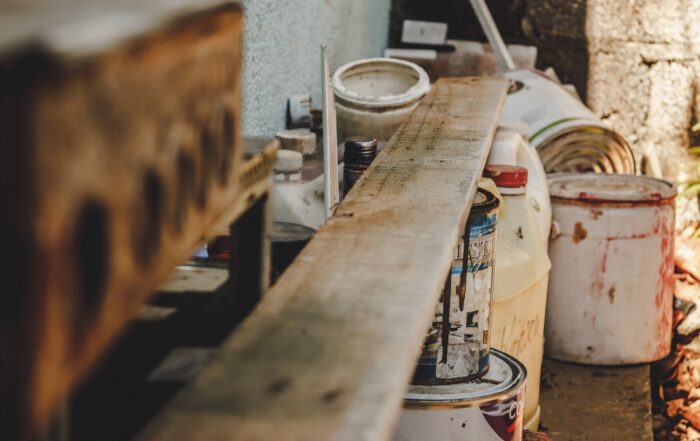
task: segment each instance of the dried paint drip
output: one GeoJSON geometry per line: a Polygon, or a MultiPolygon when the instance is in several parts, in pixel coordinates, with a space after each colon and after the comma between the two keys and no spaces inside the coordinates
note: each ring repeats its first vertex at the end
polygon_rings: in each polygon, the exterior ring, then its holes
{"type": "Polygon", "coordinates": [[[492,193],[479,189],[472,207],[463,236],[455,252],[455,257],[441,297],[436,309],[436,314],[423,346],[423,350],[414,373],[413,384],[447,384],[481,376],[489,369],[489,330],[497,215],[499,201],[492,193]],[[467,247],[463,242],[468,236],[467,247]]]}

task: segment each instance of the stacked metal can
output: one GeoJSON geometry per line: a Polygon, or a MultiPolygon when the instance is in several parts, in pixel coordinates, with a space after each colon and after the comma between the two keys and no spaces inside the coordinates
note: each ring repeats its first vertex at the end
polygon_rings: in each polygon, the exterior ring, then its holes
{"type": "Polygon", "coordinates": [[[413,384],[445,384],[470,380],[484,375],[489,367],[489,334],[490,312],[496,230],[499,201],[494,194],[483,189],[478,189],[466,226],[464,234],[455,251],[454,260],[441,297],[436,307],[435,317],[424,344],[421,356],[414,374],[413,384]]]}
{"type": "Polygon", "coordinates": [[[442,295],[436,307],[435,316],[424,343],[405,402],[395,437],[396,441],[440,440],[471,441],[518,441],[522,439],[523,416],[526,370],[520,362],[505,353],[489,349],[491,305],[495,255],[495,244],[499,199],[489,191],[479,188],[474,200],[462,237],[458,245],[442,295]]]}

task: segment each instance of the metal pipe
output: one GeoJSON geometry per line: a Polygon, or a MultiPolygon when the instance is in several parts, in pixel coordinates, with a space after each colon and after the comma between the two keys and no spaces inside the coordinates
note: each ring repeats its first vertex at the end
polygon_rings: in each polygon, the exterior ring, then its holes
{"type": "Polygon", "coordinates": [[[339,202],[338,169],[338,158],[336,124],[336,117],[333,92],[331,86],[331,80],[328,63],[327,48],[325,44],[320,47],[321,49],[323,91],[323,156],[324,178],[324,212],[326,221],[332,217],[335,208],[339,202]]]}
{"type": "Polygon", "coordinates": [[[490,44],[495,55],[501,71],[505,71],[514,70],[516,67],[495,23],[491,14],[484,0],[470,0],[471,5],[490,44]]]}

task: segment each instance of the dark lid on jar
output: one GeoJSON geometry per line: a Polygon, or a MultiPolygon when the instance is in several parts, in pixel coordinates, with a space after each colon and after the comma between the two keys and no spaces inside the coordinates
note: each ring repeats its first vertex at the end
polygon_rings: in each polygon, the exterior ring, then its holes
{"type": "Polygon", "coordinates": [[[492,179],[498,187],[511,188],[517,188],[527,185],[528,179],[528,172],[527,168],[516,166],[495,164],[493,165],[487,165],[484,169],[483,176],[492,179]]]}
{"type": "Polygon", "coordinates": [[[364,136],[350,136],[345,138],[344,163],[350,168],[354,168],[358,167],[365,169],[372,161],[376,157],[377,151],[377,141],[375,138],[364,136]]]}

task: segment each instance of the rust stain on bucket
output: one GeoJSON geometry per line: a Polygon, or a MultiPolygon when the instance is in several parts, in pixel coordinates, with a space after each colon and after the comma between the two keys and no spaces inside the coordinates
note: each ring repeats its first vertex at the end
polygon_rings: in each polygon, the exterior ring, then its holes
{"type": "Polygon", "coordinates": [[[574,242],[574,243],[578,243],[582,240],[586,238],[588,233],[586,229],[583,227],[581,222],[576,222],[574,228],[574,230],[572,238],[574,242]]]}

